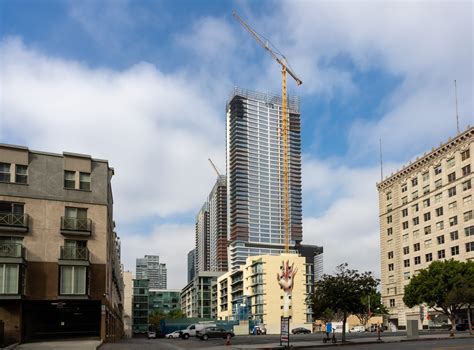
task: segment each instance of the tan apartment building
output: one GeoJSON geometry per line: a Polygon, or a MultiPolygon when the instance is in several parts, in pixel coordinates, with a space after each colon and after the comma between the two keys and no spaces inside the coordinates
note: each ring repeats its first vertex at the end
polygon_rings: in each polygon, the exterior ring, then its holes
{"type": "Polygon", "coordinates": [[[280,334],[280,318],[283,314],[284,291],[280,287],[277,277],[281,271],[283,264],[287,262],[298,270],[295,276],[291,299],[292,302],[290,312],[291,319],[290,328],[303,327],[312,330],[311,311],[306,304],[307,291],[309,290],[308,281],[306,277],[306,258],[295,254],[284,254],[280,255],[263,255],[247,257],[245,264],[240,266],[238,270],[229,271],[217,279],[217,320],[238,320],[239,307],[243,304],[248,305],[248,316],[259,324],[264,324],[269,334],[280,334]]]}
{"type": "MultiPolygon", "coordinates": [[[[390,310],[389,322],[392,326],[405,328],[407,314],[420,314],[420,308],[407,309],[402,300],[404,289],[412,276],[435,260],[454,259],[463,261],[474,259],[474,240],[473,193],[472,186],[473,178],[474,128],[471,127],[454,138],[425,154],[377,184],[379,194],[382,301],[390,310]]],[[[428,322],[424,316],[424,324],[428,322]]]]}
{"type": "Polygon", "coordinates": [[[123,274],[124,287],[124,291],[123,295],[124,299],[123,319],[124,327],[124,335],[127,339],[132,337],[132,310],[133,288],[133,273],[130,271],[124,271],[123,274]]]}
{"type": "Polygon", "coordinates": [[[89,156],[71,153],[55,154],[29,150],[25,147],[0,144],[0,319],[4,324],[5,339],[9,342],[27,341],[45,338],[62,338],[82,336],[99,337],[105,341],[110,341],[120,338],[123,333],[123,283],[120,259],[120,242],[115,230],[111,181],[114,171],[105,160],[94,159],[89,156]]]}

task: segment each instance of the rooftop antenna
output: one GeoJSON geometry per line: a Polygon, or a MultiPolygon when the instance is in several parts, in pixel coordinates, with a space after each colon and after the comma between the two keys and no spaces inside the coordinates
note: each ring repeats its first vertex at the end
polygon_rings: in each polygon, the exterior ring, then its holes
{"type": "Polygon", "coordinates": [[[458,107],[457,92],[457,85],[456,80],[454,80],[455,92],[455,97],[456,113],[457,128],[457,132],[459,135],[460,131],[459,124],[458,107]]]}
{"type": "Polygon", "coordinates": [[[380,167],[381,177],[381,181],[383,181],[383,167],[382,150],[382,142],[380,137],[379,141],[380,153],[380,167]]]}

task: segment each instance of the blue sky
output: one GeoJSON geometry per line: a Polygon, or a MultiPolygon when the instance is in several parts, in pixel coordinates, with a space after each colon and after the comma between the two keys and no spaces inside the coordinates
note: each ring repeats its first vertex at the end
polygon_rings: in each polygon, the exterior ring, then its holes
{"type": "Polygon", "coordinates": [[[107,159],[116,170],[114,179],[115,217],[124,247],[123,258],[126,268],[133,269],[134,259],[143,254],[160,254],[171,270],[169,286],[179,288],[185,284],[185,254],[193,245],[193,220],[216,178],[206,159],[211,156],[221,169],[225,169],[225,104],[233,86],[280,93],[280,68],[232,18],[232,9],[236,11],[258,31],[270,39],[286,56],[303,81],[301,88],[290,82],[290,93],[301,96],[303,157],[304,242],[325,246],[325,270],[330,273],[336,264],[346,261],[358,268],[379,272],[377,195],[374,183],[379,180],[379,137],[383,140],[385,173],[392,171],[456,133],[453,79],[458,81],[459,111],[462,129],[473,122],[472,2],[270,1],[10,1],[0,2],[0,141],[52,152],[73,151],[107,159]],[[353,253],[355,248],[373,252],[362,257],[353,253]],[[340,241],[349,242],[347,249],[340,249],[340,241]]]}

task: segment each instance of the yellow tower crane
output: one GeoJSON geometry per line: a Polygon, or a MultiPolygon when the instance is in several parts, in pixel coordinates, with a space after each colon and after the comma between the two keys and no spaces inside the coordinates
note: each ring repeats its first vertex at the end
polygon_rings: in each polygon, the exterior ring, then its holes
{"type": "Polygon", "coordinates": [[[281,134],[283,142],[283,190],[284,212],[284,241],[285,253],[289,253],[289,239],[290,235],[289,214],[289,176],[288,153],[288,138],[289,120],[287,94],[287,81],[286,76],[287,72],[296,82],[298,86],[302,84],[302,82],[290,68],[285,56],[271,48],[269,42],[263,36],[259,34],[239,16],[233,11],[233,15],[236,19],[251,35],[257,42],[262,47],[274,58],[281,67],[282,83],[282,96],[281,119],[281,134]]]}

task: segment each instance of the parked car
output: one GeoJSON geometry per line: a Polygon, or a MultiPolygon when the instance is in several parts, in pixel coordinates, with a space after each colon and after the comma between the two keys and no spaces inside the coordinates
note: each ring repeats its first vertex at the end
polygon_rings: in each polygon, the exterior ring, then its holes
{"type": "Polygon", "coordinates": [[[202,324],[192,324],[190,325],[185,329],[181,331],[181,337],[184,339],[188,339],[188,338],[193,336],[197,336],[197,331],[200,331],[208,327],[216,327],[216,324],[210,323],[204,323],[202,324]]]}
{"type": "Polygon", "coordinates": [[[352,327],[349,331],[352,333],[352,332],[356,333],[361,332],[365,332],[365,330],[364,326],[356,326],[352,327]]]}
{"type": "Polygon", "coordinates": [[[266,328],[262,325],[256,325],[250,333],[250,334],[257,335],[266,334],[266,328]]]}
{"type": "Polygon", "coordinates": [[[178,338],[180,337],[182,332],[180,331],[175,331],[171,333],[165,335],[165,337],[170,339],[174,338],[178,338]]]}
{"type": "Polygon", "coordinates": [[[229,337],[234,337],[235,334],[231,331],[216,327],[207,327],[207,328],[200,330],[196,332],[196,336],[200,338],[202,340],[206,340],[210,338],[221,338],[225,339],[229,335],[231,336],[229,337]]]}
{"type": "Polygon", "coordinates": [[[153,331],[149,331],[147,334],[148,339],[151,339],[156,338],[156,332],[153,331]]]}
{"type": "Polygon", "coordinates": [[[294,328],[291,332],[294,334],[310,334],[311,332],[310,330],[303,327],[296,327],[298,328],[294,328]]]}
{"type": "MultiPolygon", "coordinates": [[[[457,331],[465,331],[469,329],[469,327],[468,323],[462,323],[460,324],[456,324],[456,327],[455,327],[457,331]]],[[[472,328],[474,331],[474,326],[472,328]]]]}

